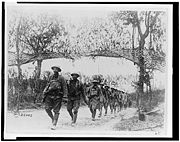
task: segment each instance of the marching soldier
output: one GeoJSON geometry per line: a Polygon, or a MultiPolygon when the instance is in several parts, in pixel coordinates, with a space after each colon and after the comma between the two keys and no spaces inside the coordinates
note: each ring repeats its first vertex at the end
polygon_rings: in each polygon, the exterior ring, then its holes
{"type": "Polygon", "coordinates": [[[124,99],[123,100],[124,108],[125,110],[128,106],[128,97],[127,93],[124,93],[124,99]]]}
{"type": "Polygon", "coordinates": [[[103,88],[104,85],[101,81],[100,86],[100,87],[102,95],[100,97],[100,106],[99,110],[100,112],[98,117],[101,117],[102,115],[102,109],[104,105],[104,102],[106,102],[105,93],[104,86],[103,88]]]}
{"type": "Polygon", "coordinates": [[[118,96],[118,91],[119,90],[115,89],[115,95],[114,93],[115,97],[115,102],[114,107],[114,111],[115,113],[117,109],[116,109],[118,106],[118,99],[119,101],[118,96]]]}
{"type": "Polygon", "coordinates": [[[67,109],[72,119],[72,125],[74,125],[75,124],[77,119],[78,111],[80,104],[80,102],[81,94],[83,98],[86,104],[87,104],[87,100],[85,95],[85,91],[82,83],[78,80],[79,74],[75,73],[72,73],[71,76],[72,76],[72,80],[69,81],[68,88],[68,98],[67,109]]]}
{"type": "Polygon", "coordinates": [[[132,105],[132,101],[130,96],[128,94],[127,102],[128,100],[128,107],[130,108],[132,105]]]}
{"type": "Polygon", "coordinates": [[[54,66],[50,69],[52,69],[54,73],[50,78],[48,85],[46,87],[43,92],[44,96],[43,102],[45,103],[45,110],[48,115],[52,120],[52,125],[51,129],[54,130],[56,129],[57,122],[59,117],[59,113],[61,106],[63,96],[67,96],[67,85],[65,80],[60,74],[59,76],[59,72],[61,72],[61,69],[58,67],[54,66]],[[52,112],[53,109],[54,115],[52,112]]]}
{"type": "Polygon", "coordinates": [[[105,102],[104,103],[105,115],[106,117],[107,113],[108,105],[111,92],[110,93],[109,86],[105,86],[105,102]]]}
{"type": "Polygon", "coordinates": [[[123,92],[118,90],[118,94],[119,96],[118,100],[119,106],[119,111],[121,111],[123,107],[123,95],[122,94],[123,92]]]}
{"type": "Polygon", "coordinates": [[[95,78],[92,82],[93,84],[94,85],[90,86],[87,93],[88,93],[89,103],[89,107],[92,114],[92,121],[95,121],[96,111],[98,108],[100,111],[100,106],[101,104],[100,99],[102,95],[102,92],[99,86],[98,85],[99,81],[96,79],[95,78]]]}
{"type": "Polygon", "coordinates": [[[117,103],[117,99],[116,90],[117,89],[111,88],[111,93],[109,99],[110,103],[110,107],[111,113],[112,114],[114,110],[114,114],[116,111],[117,103]]]}

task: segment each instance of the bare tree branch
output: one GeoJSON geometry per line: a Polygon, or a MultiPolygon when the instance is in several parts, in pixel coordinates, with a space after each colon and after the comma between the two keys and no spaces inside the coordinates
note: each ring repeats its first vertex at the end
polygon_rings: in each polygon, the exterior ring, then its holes
{"type": "Polygon", "coordinates": [[[138,13],[136,11],[135,14],[135,18],[137,22],[138,34],[139,32],[140,37],[143,37],[142,31],[140,26],[140,22],[138,17],[138,13]]]}
{"type": "Polygon", "coordinates": [[[149,34],[149,27],[150,15],[151,11],[149,11],[147,17],[147,19],[146,30],[143,36],[145,39],[149,34]]]}

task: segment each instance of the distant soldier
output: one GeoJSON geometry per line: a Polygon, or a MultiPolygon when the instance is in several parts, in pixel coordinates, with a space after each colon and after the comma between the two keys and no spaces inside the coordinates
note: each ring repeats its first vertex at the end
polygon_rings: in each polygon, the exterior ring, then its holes
{"type": "Polygon", "coordinates": [[[115,89],[115,102],[114,106],[115,104],[114,111],[115,113],[119,105],[118,101],[119,101],[118,91],[119,90],[115,89]]]}
{"type": "Polygon", "coordinates": [[[104,88],[105,94],[105,101],[102,103],[104,103],[105,115],[106,117],[107,114],[108,106],[111,93],[109,89],[110,87],[109,86],[105,86],[105,90],[104,88]]]}
{"type": "Polygon", "coordinates": [[[125,110],[128,106],[128,94],[124,92],[124,94],[123,98],[124,96],[123,101],[124,108],[125,110]]]}
{"type": "Polygon", "coordinates": [[[127,102],[128,100],[128,107],[132,107],[132,101],[130,96],[128,94],[127,102]]]}
{"type": "Polygon", "coordinates": [[[72,73],[71,76],[72,76],[72,80],[69,81],[68,86],[68,98],[67,109],[72,119],[72,124],[73,126],[76,122],[78,113],[78,108],[79,110],[81,95],[82,97],[86,104],[87,104],[87,100],[85,95],[85,91],[82,83],[78,80],[79,74],[75,73],[72,73]]]}
{"type": "Polygon", "coordinates": [[[89,107],[92,114],[92,120],[95,121],[96,111],[98,108],[100,111],[100,106],[101,104],[100,99],[102,95],[102,92],[99,86],[98,85],[99,81],[95,79],[92,81],[93,85],[91,86],[90,86],[87,93],[88,93],[89,103],[89,107]]]}
{"type": "Polygon", "coordinates": [[[117,110],[119,113],[120,109],[120,102],[119,104],[120,100],[120,94],[119,90],[116,89],[117,102],[117,110]]]}
{"type": "Polygon", "coordinates": [[[101,117],[102,115],[102,109],[104,105],[104,104],[106,101],[105,94],[104,83],[101,82],[100,85],[100,87],[102,94],[100,97],[100,111],[99,109],[100,112],[98,117],[101,117]]]}
{"type": "Polygon", "coordinates": [[[123,91],[118,91],[119,99],[118,97],[119,107],[119,111],[121,111],[123,107],[123,91]]]}
{"type": "Polygon", "coordinates": [[[44,98],[43,100],[45,104],[45,109],[48,115],[52,120],[52,125],[51,129],[54,130],[56,129],[57,122],[59,117],[59,113],[61,106],[63,96],[67,96],[68,91],[67,89],[67,85],[65,80],[60,74],[59,76],[59,72],[61,72],[61,69],[59,67],[53,66],[52,69],[54,73],[50,78],[48,85],[46,87],[43,92],[44,96],[44,98]],[[54,115],[53,116],[52,109],[54,113],[54,115]]]}
{"type": "Polygon", "coordinates": [[[109,98],[109,102],[110,106],[111,114],[114,112],[115,114],[117,105],[117,100],[116,89],[112,88],[111,89],[111,93],[109,98]]]}

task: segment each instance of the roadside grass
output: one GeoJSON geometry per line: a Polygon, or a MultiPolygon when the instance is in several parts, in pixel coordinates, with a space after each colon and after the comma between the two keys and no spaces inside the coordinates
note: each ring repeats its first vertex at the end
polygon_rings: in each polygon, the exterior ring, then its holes
{"type": "MultiPolygon", "coordinates": [[[[156,90],[152,91],[152,97],[151,106],[152,106],[151,110],[156,109],[156,108],[160,110],[160,111],[153,113],[149,115],[146,115],[145,120],[146,121],[140,121],[138,118],[138,113],[135,113],[132,117],[127,119],[123,119],[116,124],[113,129],[116,131],[152,131],[158,129],[162,129],[164,126],[164,106],[165,94],[165,90],[156,90]]],[[[149,105],[148,97],[147,94],[145,94],[142,99],[144,103],[143,105],[148,109],[149,105]]],[[[133,104],[135,105],[135,99],[134,99],[136,94],[134,93],[132,93],[133,104]]]]}

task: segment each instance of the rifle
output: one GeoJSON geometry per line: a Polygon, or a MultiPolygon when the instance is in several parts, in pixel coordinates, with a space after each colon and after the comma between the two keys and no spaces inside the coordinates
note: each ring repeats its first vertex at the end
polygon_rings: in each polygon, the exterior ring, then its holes
{"type": "Polygon", "coordinates": [[[42,103],[43,102],[44,103],[47,96],[49,92],[49,89],[48,91],[50,84],[51,83],[48,83],[43,92],[43,97],[44,95],[42,103]]]}

